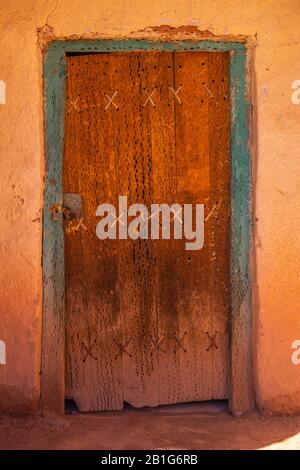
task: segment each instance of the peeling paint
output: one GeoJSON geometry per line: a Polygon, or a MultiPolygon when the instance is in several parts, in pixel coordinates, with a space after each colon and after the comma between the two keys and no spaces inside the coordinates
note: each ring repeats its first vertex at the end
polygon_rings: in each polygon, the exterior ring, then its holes
{"type": "Polygon", "coordinates": [[[164,25],[154,26],[150,26],[140,31],[151,31],[162,34],[166,34],[170,36],[175,35],[182,33],[190,35],[191,34],[197,35],[198,36],[202,38],[212,38],[215,36],[209,31],[200,31],[197,25],[183,25],[178,27],[174,27],[166,24],[164,25]]]}

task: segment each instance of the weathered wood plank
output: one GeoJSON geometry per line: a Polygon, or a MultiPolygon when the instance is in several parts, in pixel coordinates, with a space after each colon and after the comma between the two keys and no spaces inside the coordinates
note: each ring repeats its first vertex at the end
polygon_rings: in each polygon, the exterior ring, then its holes
{"type": "MultiPolygon", "coordinates": [[[[174,334],[179,336],[179,328],[178,315],[176,310],[177,292],[176,282],[177,278],[176,265],[177,256],[172,231],[170,240],[159,239],[154,241],[156,256],[156,297],[158,321],[158,328],[156,334],[152,339],[153,343],[153,349],[159,360],[159,404],[179,402],[180,398],[180,359],[179,352],[175,345],[174,334]]],[[[155,106],[150,107],[152,155],[153,191],[153,203],[158,204],[166,204],[171,205],[176,202],[177,194],[177,185],[176,170],[174,97],[170,88],[174,88],[174,74],[173,53],[157,53],[150,71],[152,82],[152,88],[156,87],[156,92],[154,96],[155,106]]],[[[174,213],[170,213],[170,220],[174,217],[174,213]]],[[[162,235],[162,229],[160,229],[160,238],[162,235]]]]}
{"type": "MultiPolygon", "coordinates": [[[[205,86],[208,76],[208,54],[204,52],[196,52],[192,54],[185,52],[174,53],[175,59],[175,89],[180,88],[182,106],[176,101],[176,147],[178,190],[178,199],[181,204],[194,204],[201,203],[208,207],[210,196],[209,137],[209,95],[205,86]]],[[[180,337],[184,339],[185,351],[180,347],[182,391],[181,401],[207,400],[212,398],[212,352],[207,350],[208,338],[212,331],[210,301],[210,267],[209,236],[209,223],[205,223],[204,246],[201,250],[187,251],[182,243],[177,265],[178,277],[177,285],[178,293],[178,302],[177,306],[180,320],[180,337]]]]}
{"type": "Polygon", "coordinates": [[[213,399],[223,399],[229,397],[229,366],[230,298],[229,293],[230,271],[230,227],[229,223],[230,211],[230,136],[229,91],[229,59],[228,54],[210,53],[208,57],[208,81],[207,85],[211,93],[209,101],[209,125],[210,181],[211,186],[210,199],[210,205],[213,210],[210,227],[210,237],[211,289],[211,306],[213,345],[212,343],[213,366],[213,399]]]}
{"type": "MultiPolygon", "coordinates": [[[[157,307],[155,295],[155,254],[152,240],[150,239],[120,240],[120,264],[119,287],[121,298],[122,326],[122,341],[126,351],[122,355],[124,401],[136,406],[156,406],[158,402],[158,360],[156,352],[153,348],[152,340],[157,334],[157,307]]],[[[111,93],[118,89],[117,102],[120,109],[111,109],[112,116],[118,194],[128,198],[128,205],[142,203],[149,208],[153,198],[151,125],[150,116],[152,105],[147,96],[154,90],[153,75],[158,53],[135,52],[128,54],[111,54],[110,60],[111,93]]]]}
{"type": "Polygon", "coordinates": [[[121,357],[116,354],[115,341],[119,340],[121,332],[120,306],[118,288],[118,242],[113,240],[98,240],[96,233],[96,209],[99,204],[105,202],[117,204],[111,117],[105,110],[107,101],[99,89],[109,89],[109,71],[107,54],[97,56],[77,56],[68,59],[68,86],[69,99],[74,103],[66,114],[69,135],[66,140],[65,155],[65,169],[64,192],[79,192],[82,197],[84,205],[84,216],[83,223],[87,230],[81,227],[75,232],[66,233],[66,322],[69,382],[68,393],[76,402],[82,411],[123,409],[123,402],[121,368],[121,357]],[[105,122],[105,132],[99,132],[105,122]]]}

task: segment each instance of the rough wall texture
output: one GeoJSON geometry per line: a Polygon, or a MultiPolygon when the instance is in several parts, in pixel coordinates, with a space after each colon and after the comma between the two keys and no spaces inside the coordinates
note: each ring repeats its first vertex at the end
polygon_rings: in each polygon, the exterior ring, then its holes
{"type": "MultiPolygon", "coordinates": [[[[6,83],[6,104],[0,104],[0,172],[1,176],[0,237],[1,280],[0,285],[0,339],[6,344],[6,364],[0,364],[0,408],[10,404],[36,404],[39,395],[41,330],[41,216],[43,181],[43,160],[42,55],[36,30],[46,24],[51,26],[55,35],[61,37],[103,37],[130,36],[132,32],[145,31],[139,35],[146,37],[152,34],[149,26],[169,25],[174,26],[188,25],[191,32],[197,27],[218,36],[243,35],[252,38],[254,59],[253,67],[255,111],[254,186],[255,230],[254,283],[254,344],[256,396],[259,407],[268,412],[300,412],[300,367],[291,362],[291,343],[300,337],[300,242],[298,231],[300,224],[300,162],[298,158],[300,106],[292,103],[292,82],[300,79],[299,61],[300,21],[300,0],[187,0],[89,0],[13,0],[0,5],[1,36],[0,79],[6,83]]],[[[168,35],[168,27],[162,29],[168,35]]]]}

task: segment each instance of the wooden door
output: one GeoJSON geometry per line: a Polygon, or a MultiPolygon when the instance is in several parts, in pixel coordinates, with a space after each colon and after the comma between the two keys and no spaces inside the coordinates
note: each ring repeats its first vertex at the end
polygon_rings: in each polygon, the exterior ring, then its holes
{"type": "Polygon", "coordinates": [[[67,94],[65,116],[64,190],[65,196],[65,292],[66,318],[66,397],[74,399],[81,411],[122,409],[125,401],[137,407],[173,403],[228,398],[229,272],[230,132],[228,66],[228,53],[184,52],[132,52],[67,56],[67,94]],[[153,203],[205,204],[204,248],[187,252],[184,240],[146,239],[98,239],[96,233],[98,204],[109,203],[117,207],[119,195],[127,196],[128,204],[143,203],[148,207],[153,203]]]}

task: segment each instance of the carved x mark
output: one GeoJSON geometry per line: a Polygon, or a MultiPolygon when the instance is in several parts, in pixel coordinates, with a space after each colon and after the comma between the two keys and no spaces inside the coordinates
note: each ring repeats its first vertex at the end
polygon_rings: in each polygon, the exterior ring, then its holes
{"type": "Polygon", "coordinates": [[[214,205],[209,212],[205,218],[205,222],[207,222],[211,216],[214,216],[214,218],[217,218],[217,216],[220,206],[221,206],[222,198],[221,198],[219,202],[219,203],[214,204],[214,205]]]}
{"type": "Polygon", "coordinates": [[[179,92],[182,87],[183,86],[179,86],[179,87],[176,91],[172,88],[174,87],[169,86],[169,88],[172,92],[175,98],[178,100],[179,104],[182,104],[182,102],[179,96],[178,95],[179,92]]]}
{"type": "Polygon", "coordinates": [[[144,102],[143,107],[145,107],[149,100],[149,102],[153,105],[151,106],[155,107],[155,104],[152,98],[152,97],[156,91],[156,87],[151,93],[150,96],[147,90],[146,89],[146,93],[148,97],[146,101],[144,102]]]}
{"type": "Polygon", "coordinates": [[[181,218],[180,218],[178,214],[181,213],[182,209],[181,208],[176,211],[173,209],[171,209],[171,212],[173,212],[173,217],[171,221],[171,222],[176,219],[182,224],[183,222],[181,218]]]}
{"type": "Polygon", "coordinates": [[[216,344],[216,340],[217,332],[211,335],[209,332],[206,332],[207,335],[210,341],[210,343],[206,351],[211,351],[213,349],[218,349],[217,345],[216,344]]]}
{"type": "Polygon", "coordinates": [[[126,347],[130,344],[131,340],[130,339],[126,341],[125,342],[124,344],[119,342],[114,339],[115,340],[113,340],[119,349],[119,350],[115,358],[116,359],[124,353],[128,355],[131,359],[132,355],[126,350],[126,347]]]}
{"type": "Polygon", "coordinates": [[[122,225],[124,226],[125,224],[122,220],[121,222],[121,217],[125,214],[124,210],[119,216],[120,217],[115,217],[117,216],[113,213],[115,212],[110,212],[110,216],[111,214],[115,219],[113,223],[112,222],[111,227],[112,227],[118,222],[122,225]]]}
{"type": "Polygon", "coordinates": [[[70,106],[68,111],[67,114],[70,114],[71,111],[73,111],[73,109],[77,110],[77,112],[79,112],[79,108],[77,104],[77,102],[79,98],[79,97],[78,95],[74,101],[73,101],[70,99],[68,99],[68,101],[71,106],[70,106]]]}
{"type": "Polygon", "coordinates": [[[184,332],[184,333],[180,339],[177,336],[175,332],[172,333],[171,338],[175,340],[175,352],[179,347],[179,349],[181,348],[184,352],[188,352],[187,351],[183,344],[184,337],[187,335],[187,332],[184,332]]]}
{"type": "Polygon", "coordinates": [[[87,227],[83,224],[83,218],[81,218],[78,222],[78,223],[75,228],[75,232],[77,232],[78,231],[81,226],[84,231],[87,231],[87,227]]]}
{"type": "Polygon", "coordinates": [[[113,100],[114,100],[115,96],[117,95],[118,91],[115,91],[112,97],[108,96],[110,95],[105,94],[106,98],[109,100],[105,108],[106,111],[110,106],[111,105],[113,105],[117,110],[118,108],[118,107],[113,100]]]}
{"type": "Polygon", "coordinates": [[[81,344],[82,348],[85,350],[85,354],[83,358],[83,362],[85,362],[88,356],[89,356],[95,360],[97,361],[98,360],[96,356],[94,355],[92,351],[96,343],[96,338],[92,343],[91,338],[90,331],[88,331],[88,346],[85,345],[83,341],[81,344]]]}
{"type": "Polygon", "coordinates": [[[162,349],[161,349],[160,345],[165,336],[163,333],[162,335],[158,340],[158,337],[154,338],[151,336],[150,335],[150,339],[154,347],[157,351],[162,351],[160,352],[166,353],[166,351],[162,349]]]}

